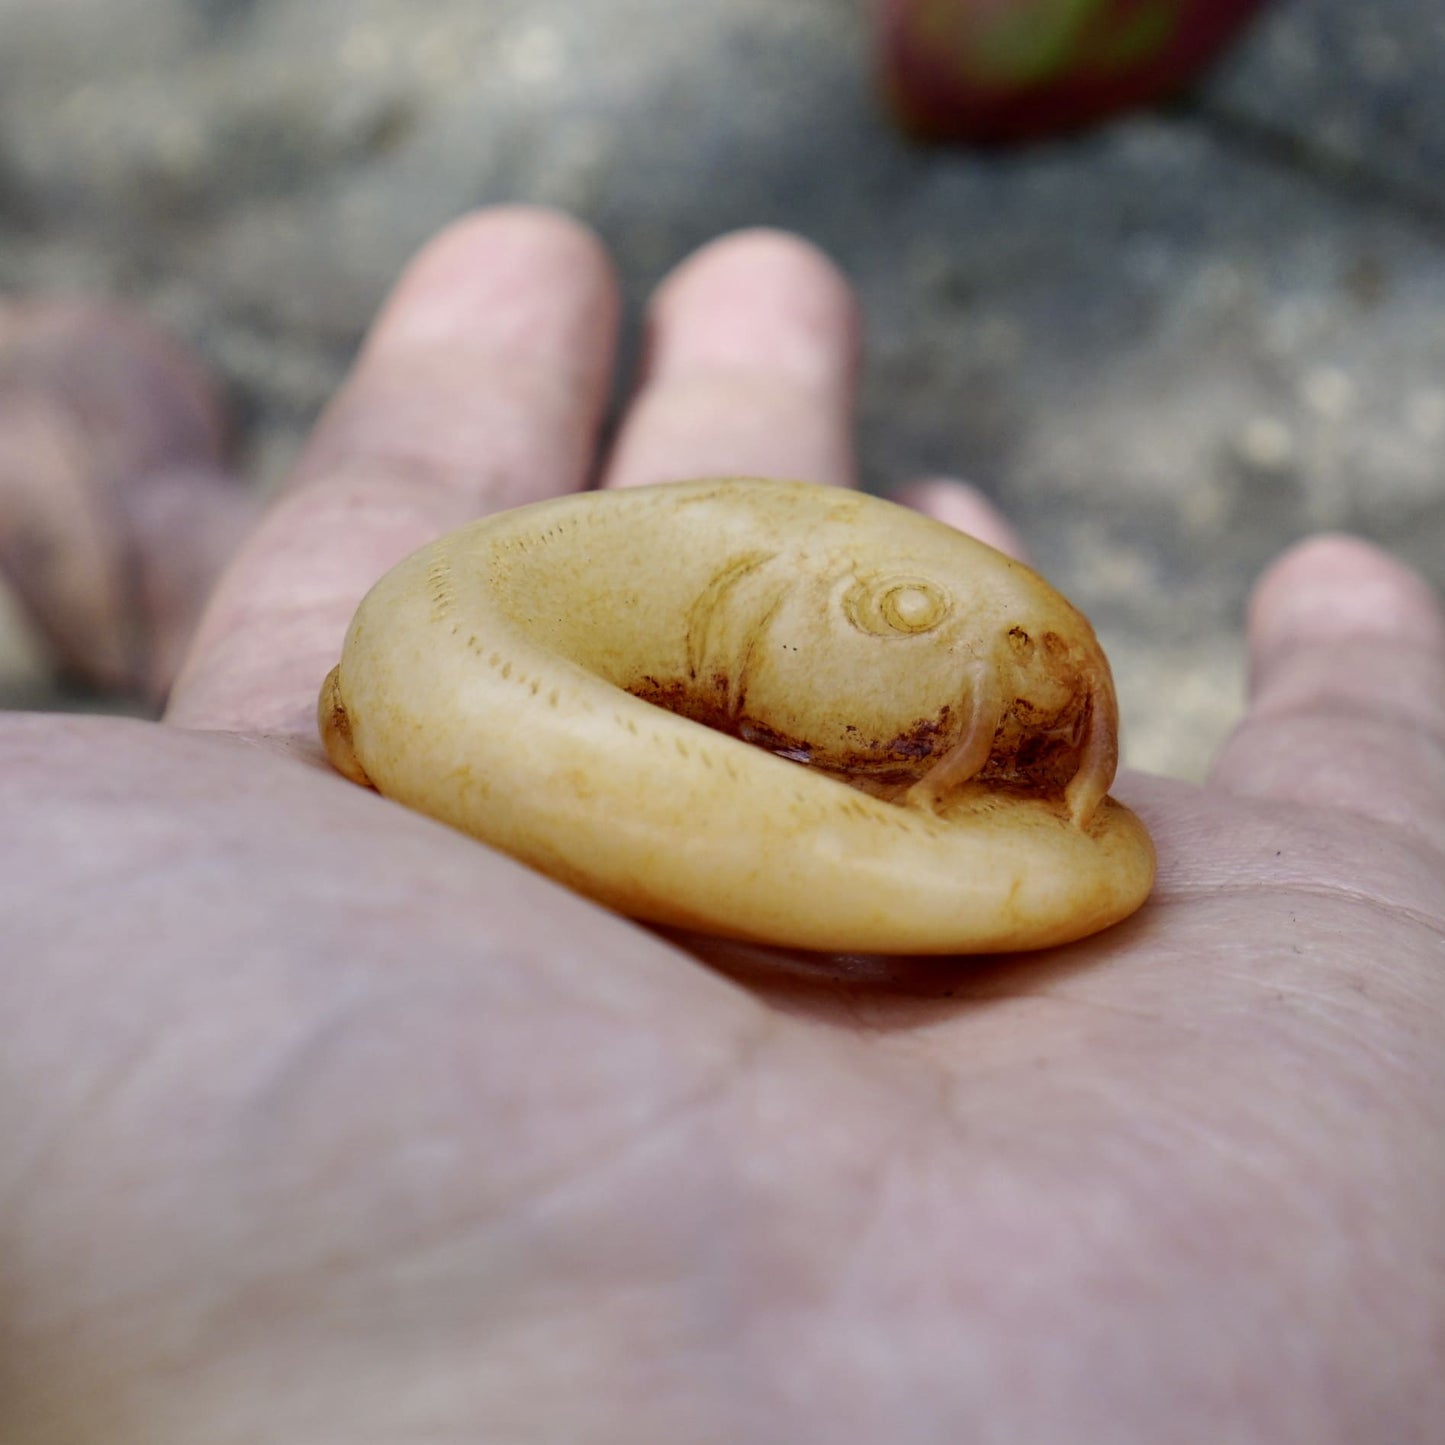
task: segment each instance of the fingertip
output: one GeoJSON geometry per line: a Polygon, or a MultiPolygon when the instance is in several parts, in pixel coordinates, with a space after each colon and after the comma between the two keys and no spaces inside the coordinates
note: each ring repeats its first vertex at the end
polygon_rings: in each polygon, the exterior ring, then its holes
{"type": "Polygon", "coordinates": [[[822,247],[797,233],[776,227],[756,226],[728,232],[701,246],[675,267],[658,291],[659,299],[703,276],[723,275],[738,269],[750,277],[756,268],[766,270],[782,281],[792,280],[809,287],[826,288],[835,300],[852,301],[852,287],[842,269],[822,247]]]}
{"type": "Polygon", "coordinates": [[[1346,534],[1322,534],[1297,543],[1273,563],[1256,585],[1249,604],[1250,649],[1257,661],[1290,647],[1355,641],[1377,637],[1395,644],[1445,652],[1445,619],[1437,592],[1419,573],[1386,551],[1358,537],[1346,534]]]}
{"type": "MultiPolygon", "coordinates": [[[[562,432],[541,428],[568,453],[567,484],[575,482],[572,455],[590,450],[610,386],[621,304],[620,287],[611,259],[593,231],[561,212],[534,206],[505,206],[473,211],[450,223],[420,249],[404,270],[372,326],[352,374],[325,412],[288,484],[292,491],[342,478],[356,459],[403,455],[412,474],[435,472],[452,502],[463,497],[472,509],[479,477],[487,480],[489,504],[516,505],[536,499],[526,475],[513,476],[497,454],[517,438],[538,439],[525,419],[532,411],[561,408],[582,424],[562,432]]],[[[539,459],[521,460],[526,472],[542,472],[539,459]]],[[[442,523],[455,526],[449,501],[442,523]]],[[[554,488],[554,479],[545,476],[536,487],[554,488]]],[[[406,485],[388,489],[400,497],[406,485]]]]}
{"type": "Polygon", "coordinates": [[[756,475],[851,486],[855,472],[852,439],[858,348],[858,313],[851,287],[837,266],[813,244],[782,231],[755,229],[720,237],[681,263],[660,286],[648,311],[646,344],[635,393],[601,480],[606,487],[632,486],[697,476],[756,475]]]}
{"type": "Polygon", "coordinates": [[[425,243],[412,260],[403,276],[420,269],[465,264],[477,248],[515,248],[548,254],[556,252],[585,264],[611,271],[611,260],[601,240],[591,228],[570,213],[542,205],[518,204],[476,208],[452,220],[425,243]]]}
{"type": "Polygon", "coordinates": [[[534,308],[538,276],[548,275],[565,297],[589,297],[615,314],[620,308],[620,288],[612,259],[597,234],[567,213],[540,206],[512,205],[474,210],[454,220],[423,245],[406,266],[370,336],[369,347],[451,342],[484,312],[491,336],[512,305],[522,326],[534,308]]]}
{"type": "Polygon", "coordinates": [[[896,494],[895,500],[923,514],[953,527],[1019,561],[1027,561],[1026,550],[1019,535],[1002,513],[984,493],[970,484],[950,478],[932,477],[911,483],[896,494]]]}
{"type": "Polygon", "coordinates": [[[815,244],[793,233],[770,228],[753,228],[728,234],[705,245],[674,269],[658,288],[649,311],[653,344],[648,360],[650,369],[661,362],[673,370],[695,362],[713,367],[734,364],[751,370],[760,362],[791,379],[835,386],[841,373],[850,377],[855,364],[859,327],[858,306],[852,284],[834,260],[815,244]]]}

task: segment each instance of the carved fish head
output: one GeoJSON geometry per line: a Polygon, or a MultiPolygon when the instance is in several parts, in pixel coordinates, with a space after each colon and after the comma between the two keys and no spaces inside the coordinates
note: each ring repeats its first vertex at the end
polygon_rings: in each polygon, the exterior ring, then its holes
{"type": "Polygon", "coordinates": [[[894,537],[886,550],[860,545],[859,518],[823,520],[800,546],[770,558],[734,596],[727,664],[733,731],[775,752],[842,775],[871,791],[887,794],[918,783],[947,760],[950,787],[975,778],[998,787],[1069,796],[1090,812],[1113,778],[1113,758],[1091,753],[1091,740],[1113,734],[1116,712],[1108,665],[1087,621],[1021,564],[935,521],[907,514],[904,546],[894,537]],[[812,678],[805,697],[797,678],[812,678]],[[1072,788],[1082,771],[1091,781],[1072,788]]]}

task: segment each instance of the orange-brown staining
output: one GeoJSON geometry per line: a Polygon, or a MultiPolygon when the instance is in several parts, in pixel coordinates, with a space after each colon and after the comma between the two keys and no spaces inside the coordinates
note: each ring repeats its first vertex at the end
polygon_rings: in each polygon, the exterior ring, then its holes
{"type": "Polygon", "coordinates": [[[951,723],[953,709],[945,704],[935,717],[919,719],[901,731],[883,745],[883,751],[890,760],[910,759],[920,763],[933,760],[946,748],[953,729],[951,723]]]}
{"type": "Polygon", "coordinates": [[[715,698],[705,694],[699,695],[697,689],[683,680],[662,681],[650,676],[644,676],[633,682],[623,683],[623,689],[632,696],[679,716],[719,731],[729,731],[727,724],[729,717],[725,702],[719,703],[715,698]]]}
{"type": "Polygon", "coordinates": [[[681,679],[664,683],[647,676],[624,689],[634,697],[781,758],[816,769],[873,796],[892,797],[916,783],[948,748],[954,731],[952,706],[946,705],[933,717],[918,719],[888,739],[870,739],[846,723],[847,747],[823,747],[804,735],[779,731],[764,718],[734,712],[727,703],[728,679],[715,676],[705,688],[681,679]]]}
{"type": "Polygon", "coordinates": [[[340,665],[329,672],[323,684],[318,702],[318,728],[329,760],[336,770],[352,781],[364,786],[371,786],[370,780],[356,755],[350,718],[341,696],[339,683],[340,665]]]}
{"type": "Polygon", "coordinates": [[[1011,788],[1058,799],[1080,768],[1080,746],[1088,710],[1087,698],[1074,701],[1058,715],[1042,714],[1025,699],[1014,699],[998,726],[991,754],[976,776],[979,782],[1002,788],[1011,788]]]}

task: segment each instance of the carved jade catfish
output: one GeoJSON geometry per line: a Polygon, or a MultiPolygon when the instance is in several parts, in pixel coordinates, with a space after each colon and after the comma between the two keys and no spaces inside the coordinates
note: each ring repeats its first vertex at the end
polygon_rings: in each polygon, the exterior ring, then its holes
{"type": "Polygon", "coordinates": [[[1087,621],[1030,569],[935,521],[865,494],[796,483],[733,479],[574,495],[487,518],[442,538],[387,573],[362,603],[319,702],[320,728],[334,766],[351,778],[471,834],[617,910],[642,919],[766,943],[830,950],[935,953],[1033,948],[1070,941],[1120,920],[1139,907],[1153,882],[1153,848],[1140,821],[1107,795],[1117,764],[1117,708],[1108,665],[1087,621]]]}

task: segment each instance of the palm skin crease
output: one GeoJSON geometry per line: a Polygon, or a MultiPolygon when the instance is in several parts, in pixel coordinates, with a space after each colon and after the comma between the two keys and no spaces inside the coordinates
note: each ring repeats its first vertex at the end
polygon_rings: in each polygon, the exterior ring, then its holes
{"type": "MultiPolygon", "coordinates": [[[[312,735],[313,698],[361,592],[399,556],[468,517],[584,484],[611,379],[616,289],[596,243],[560,217],[508,210],[468,219],[435,241],[405,276],[285,494],[221,577],[163,723],[8,716],[0,720],[0,919],[0,1440],[26,1445],[388,1441],[749,1442],[1431,1442],[1445,1417],[1444,1066],[1445,620],[1425,583],[1364,542],[1323,538],[1288,553],[1259,584],[1249,619],[1254,695],[1207,788],[1126,774],[1116,791],[1154,833],[1161,869],[1153,900],[1129,923],[1070,948],[1006,960],[819,960],[661,935],[624,921],[327,771],[312,735]]],[[[602,471],[609,486],[721,471],[847,482],[855,320],[845,287],[824,260],[795,240],[756,232],[715,243],[679,269],[655,298],[645,373],[602,471]]],[[[914,503],[1003,546],[1005,526],[972,491],[931,484],[914,503]]]]}

